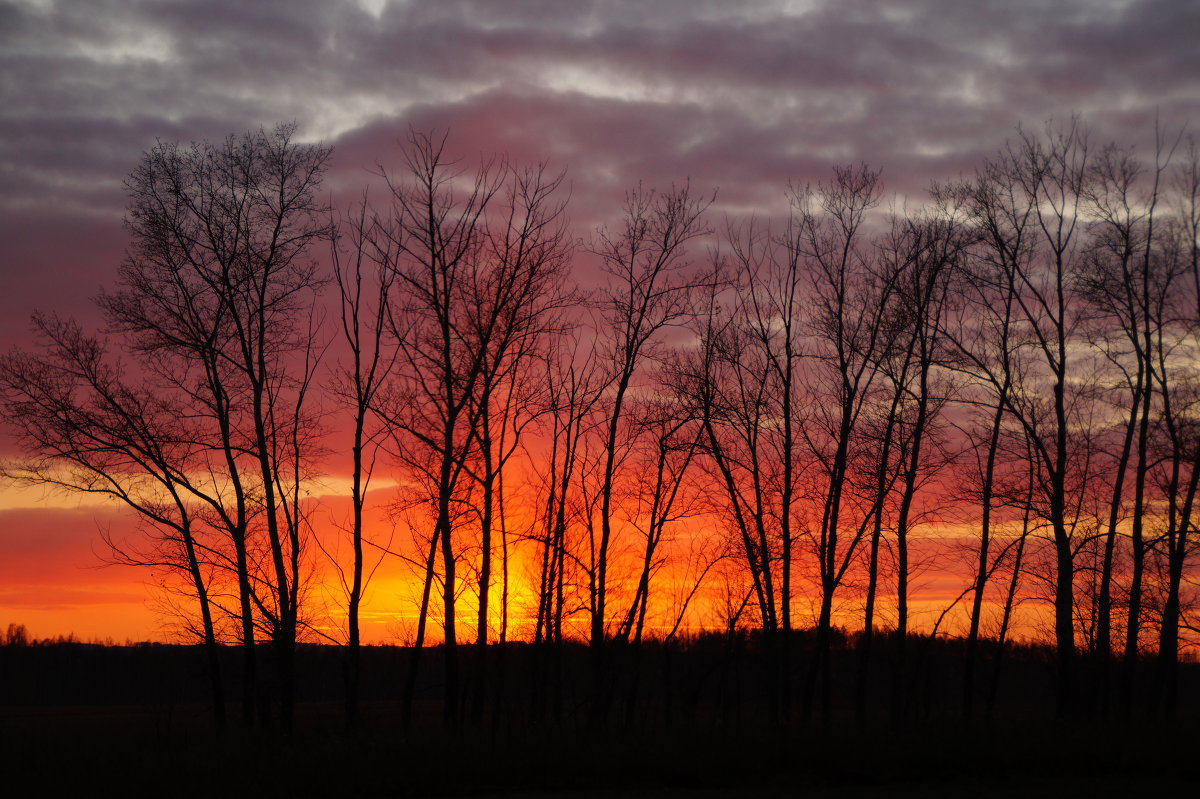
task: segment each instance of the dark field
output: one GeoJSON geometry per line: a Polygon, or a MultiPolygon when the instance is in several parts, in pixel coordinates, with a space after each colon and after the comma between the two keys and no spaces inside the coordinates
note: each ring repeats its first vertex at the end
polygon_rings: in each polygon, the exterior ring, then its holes
{"type": "MultiPolygon", "coordinates": [[[[903,722],[888,722],[887,651],[881,652],[869,699],[871,713],[860,724],[852,711],[856,653],[844,647],[835,663],[834,714],[828,725],[803,717],[804,649],[798,655],[791,713],[771,713],[764,703],[765,662],[752,639],[712,638],[669,649],[654,645],[615,653],[611,711],[601,726],[587,718],[587,650],[573,645],[560,650],[562,681],[550,679],[550,650],[514,645],[490,648],[488,705],[475,719],[468,689],[460,729],[448,732],[441,717],[438,650],[426,650],[412,727],[403,731],[399,700],[409,652],[398,647],[364,649],[363,711],[357,729],[346,731],[341,706],[341,651],[332,647],[303,647],[295,730],[286,736],[271,727],[269,707],[260,708],[263,727],[242,728],[236,701],[231,701],[229,730],[216,732],[207,704],[203,661],[197,649],[171,646],[102,647],[77,644],[0,648],[0,767],[13,796],[51,795],[260,796],[577,796],[581,797],[972,796],[1130,796],[1164,792],[1187,797],[1199,787],[1195,664],[1185,664],[1175,721],[1152,720],[1140,708],[1123,724],[1093,706],[1071,721],[1053,721],[1051,653],[1033,647],[1011,652],[990,717],[983,711],[969,724],[961,720],[955,645],[916,638],[909,646],[924,655],[909,687],[909,711],[903,722]]],[[[236,695],[238,652],[230,648],[224,665],[230,693],[236,695]]]]}

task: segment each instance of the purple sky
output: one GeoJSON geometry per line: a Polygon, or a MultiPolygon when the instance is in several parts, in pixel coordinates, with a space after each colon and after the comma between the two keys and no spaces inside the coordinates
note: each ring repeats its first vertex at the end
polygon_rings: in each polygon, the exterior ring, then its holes
{"type": "Polygon", "coordinates": [[[718,188],[725,209],[779,205],[787,182],[820,178],[832,164],[863,160],[883,166],[889,189],[916,194],[931,180],[968,172],[1021,122],[1032,126],[1080,112],[1100,137],[1144,144],[1152,135],[1154,113],[1173,126],[1200,116],[1200,4],[1175,0],[1031,2],[707,2],[699,0],[640,2],[437,2],[292,0],[204,0],[173,2],[0,0],[0,343],[22,338],[34,307],[87,313],[89,297],[111,280],[124,247],[122,179],[154,140],[212,138],[294,118],[307,138],[320,138],[336,146],[332,187],[362,187],[375,161],[390,162],[407,127],[450,129],[452,149],[470,157],[493,150],[569,168],[573,216],[584,232],[615,211],[621,192],[641,179],[654,186],[690,178],[699,189],[718,188]]]}

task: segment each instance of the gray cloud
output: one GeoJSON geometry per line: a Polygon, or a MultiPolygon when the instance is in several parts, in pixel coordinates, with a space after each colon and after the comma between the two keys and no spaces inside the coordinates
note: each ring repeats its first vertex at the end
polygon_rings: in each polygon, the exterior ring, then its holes
{"type": "Polygon", "coordinates": [[[876,2],[555,2],[381,2],[196,0],[169,2],[3,0],[0,7],[0,263],[6,289],[0,296],[0,341],[20,339],[33,306],[86,310],[88,297],[111,276],[121,256],[122,179],[153,140],[212,138],[289,118],[338,147],[332,184],[346,188],[364,183],[375,161],[388,162],[408,126],[450,128],[454,150],[467,156],[500,149],[522,160],[548,159],[570,169],[577,221],[588,227],[613,210],[622,190],[640,179],[651,185],[690,178],[698,187],[720,187],[722,203],[737,209],[780,201],[786,181],[818,179],[832,163],[860,160],[882,165],[891,188],[916,193],[930,180],[966,172],[1010,135],[1014,125],[1082,112],[1100,137],[1147,143],[1156,111],[1172,126],[1196,117],[1200,104],[1200,49],[1194,46],[1200,6],[1168,0],[1036,2],[1032,0],[876,2]]]}

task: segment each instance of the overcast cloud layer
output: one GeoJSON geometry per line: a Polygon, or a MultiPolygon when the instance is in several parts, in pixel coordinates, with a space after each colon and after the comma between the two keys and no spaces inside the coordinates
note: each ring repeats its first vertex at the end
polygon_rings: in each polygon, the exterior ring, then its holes
{"type": "Polygon", "coordinates": [[[0,3],[0,263],[6,289],[0,293],[0,341],[19,339],[34,306],[86,312],[88,298],[110,279],[124,246],[122,180],[153,140],[212,138],[294,118],[306,136],[336,145],[334,187],[365,184],[371,164],[388,161],[407,127],[451,129],[453,149],[468,155],[500,150],[520,159],[547,159],[570,170],[574,217],[585,228],[613,210],[622,190],[642,179],[650,186],[688,178],[700,188],[718,188],[726,209],[777,203],[787,181],[820,178],[832,164],[862,160],[883,166],[891,189],[918,193],[928,181],[969,171],[1021,122],[1031,126],[1080,112],[1099,135],[1144,143],[1152,134],[1154,114],[1177,126],[1200,109],[1200,4],[1172,0],[928,2],[628,2],[323,0],[152,2],[120,0],[5,0],[0,3]]]}

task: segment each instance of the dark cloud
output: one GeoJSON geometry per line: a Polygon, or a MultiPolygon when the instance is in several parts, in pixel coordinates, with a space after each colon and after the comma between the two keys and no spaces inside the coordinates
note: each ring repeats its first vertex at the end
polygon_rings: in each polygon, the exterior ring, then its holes
{"type": "Polygon", "coordinates": [[[369,181],[377,163],[396,165],[397,144],[409,127],[450,129],[452,150],[470,161],[492,151],[569,168],[573,217],[584,234],[615,212],[623,191],[640,180],[656,186],[689,179],[700,189],[720,188],[718,211],[779,206],[787,181],[816,181],[835,163],[863,160],[882,166],[890,189],[918,196],[930,180],[968,172],[1021,122],[1032,125],[1082,112],[1099,137],[1147,143],[1156,111],[1169,126],[1183,124],[1200,109],[1200,4],[1160,0],[1022,0],[877,2],[843,0],[609,2],[396,0],[187,0],[131,2],[127,0],[0,0],[0,312],[0,345],[23,339],[34,307],[88,315],[89,300],[112,276],[123,252],[124,177],[155,139],[207,139],[295,118],[305,134],[337,145],[330,187],[348,197],[369,181]]]}
{"type": "Polygon", "coordinates": [[[882,166],[891,189],[917,195],[930,180],[969,171],[1015,127],[1082,112],[1100,137],[1146,143],[1156,111],[1167,124],[1180,125],[1200,109],[1200,49],[1193,46],[1200,5],[1169,0],[1026,0],[875,2],[860,0],[607,2],[394,0],[148,1],[0,0],[0,277],[0,343],[22,339],[30,310],[48,306],[85,315],[98,286],[108,281],[122,253],[123,178],[154,139],[214,138],[287,119],[338,146],[330,186],[350,194],[367,182],[376,163],[395,162],[396,142],[410,127],[451,129],[453,150],[471,158],[493,151],[570,168],[574,218],[586,231],[612,213],[623,190],[640,180],[654,186],[690,178],[699,188],[718,188],[724,209],[738,210],[780,202],[786,182],[818,179],[833,163],[863,160],[882,166]]]}

